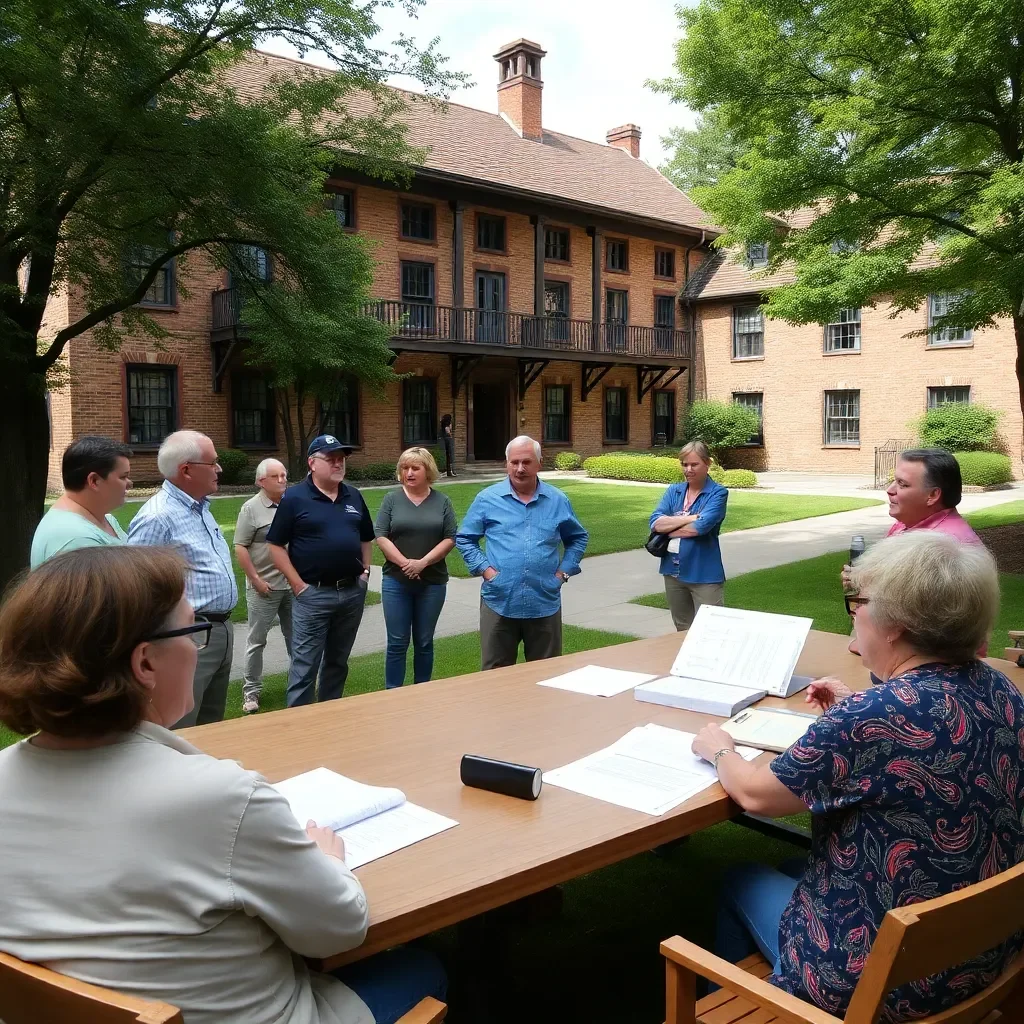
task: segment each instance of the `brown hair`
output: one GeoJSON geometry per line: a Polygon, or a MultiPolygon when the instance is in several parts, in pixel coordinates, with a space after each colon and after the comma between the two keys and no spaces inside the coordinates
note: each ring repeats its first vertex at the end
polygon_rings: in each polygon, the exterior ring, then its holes
{"type": "Polygon", "coordinates": [[[149,695],[135,677],[131,665],[131,653],[142,640],[161,629],[184,594],[186,563],[169,549],[122,546],[86,548],[67,552],[46,562],[10,588],[0,611],[0,721],[18,733],[27,734],[42,730],[63,737],[84,738],[133,729],[142,719],[149,695]]]}

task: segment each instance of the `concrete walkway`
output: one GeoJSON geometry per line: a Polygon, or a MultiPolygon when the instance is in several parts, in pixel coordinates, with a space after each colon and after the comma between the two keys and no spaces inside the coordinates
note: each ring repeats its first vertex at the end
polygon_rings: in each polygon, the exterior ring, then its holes
{"type": "MultiPolygon", "coordinates": [[[[659,636],[674,630],[668,611],[630,604],[631,599],[663,590],[656,560],[641,549],[585,558],[582,573],[569,581],[562,591],[564,623],[643,637],[659,636]]],[[[847,548],[852,534],[862,534],[869,543],[884,536],[891,524],[885,504],[867,508],[724,534],[720,542],[728,578],[847,548]]],[[[480,579],[451,578],[436,636],[443,637],[478,631],[480,579]]],[[[353,650],[353,656],[384,650],[386,643],[382,605],[367,607],[353,650]]],[[[965,495],[959,508],[965,513],[1022,498],[1020,489],[965,495]]],[[[273,629],[264,654],[265,674],[287,671],[288,661],[280,631],[273,629]]],[[[246,630],[245,624],[236,624],[232,679],[242,678],[246,630]]],[[[370,589],[380,591],[381,569],[372,567],[370,589]]],[[[859,491],[860,496],[870,496],[872,492],[859,491]]]]}

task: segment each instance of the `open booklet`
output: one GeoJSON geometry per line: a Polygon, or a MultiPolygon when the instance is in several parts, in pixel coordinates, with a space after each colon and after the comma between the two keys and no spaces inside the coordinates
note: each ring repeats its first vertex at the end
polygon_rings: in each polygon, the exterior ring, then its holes
{"type": "Polygon", "coordinates": [[[408,802],[401,790],[362,784],[322,766],[276,784],[275,788],[287,799],[296,818],[303,827],[311,820],[340,834],[345,844],[345,863],[354,869],[455,826],[456,821],[408,802]]]}

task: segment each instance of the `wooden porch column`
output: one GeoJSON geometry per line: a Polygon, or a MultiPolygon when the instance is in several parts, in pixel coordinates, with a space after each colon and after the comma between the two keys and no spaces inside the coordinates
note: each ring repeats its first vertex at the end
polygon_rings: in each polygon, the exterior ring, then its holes
{"type": "Polygon", "coordinates": [[[596,350],[600,349],[600,336],[602,313],[602,235],[598,228],[594,226],[587,229],[592,238],[592,348],[596,350]]]}
{"type": "Polygon", "coordinates": [[[534,254],[534,314],[539,317],[545,315],[545,296],[544,273],[545,249],[545,227],[544,218],[535,215],[531,220],[534,226],[535,239],[534,254]]]}

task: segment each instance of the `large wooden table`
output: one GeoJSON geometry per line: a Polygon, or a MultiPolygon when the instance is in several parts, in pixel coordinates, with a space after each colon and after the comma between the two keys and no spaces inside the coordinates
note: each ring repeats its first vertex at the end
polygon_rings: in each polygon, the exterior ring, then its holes
{"type": "MultiPolygon", "coordinates": [[[[667,674],[682,640],[675,634],[545,661],[481,673],[185,730],[182,735],[208,754],[236,760],[274,782],[321,765],[367,783],[400,788],[411,801],[458,820],[458,827],[358,869],[371,909],[370,931],[363,946],[323,962],[328,968],[359,959],[735,816],[740,810],[716,784],[664,816],[654,817],[549,786],[534,803],[462,787],[458,769],[463,753],[475,753],[550,770],[610,744],[634,726],[654,722],[695,733],[708,717],[637,701],[630,691],[613,698],[598,698],[535,685],[538,681],[586,664],[667,674]]],[[[866,687],[870,679],[859,658],[846,652],[848,637],[812,631],[797,668],[802,675],[837,675],[856,690],[866,687]]],[[[1005,661],[992,661],[1024,690],[1024,671],[1005,661]]],[[[805,708],[803,693],[784,702],[770,697],[769,703],[805,708]]]]}

